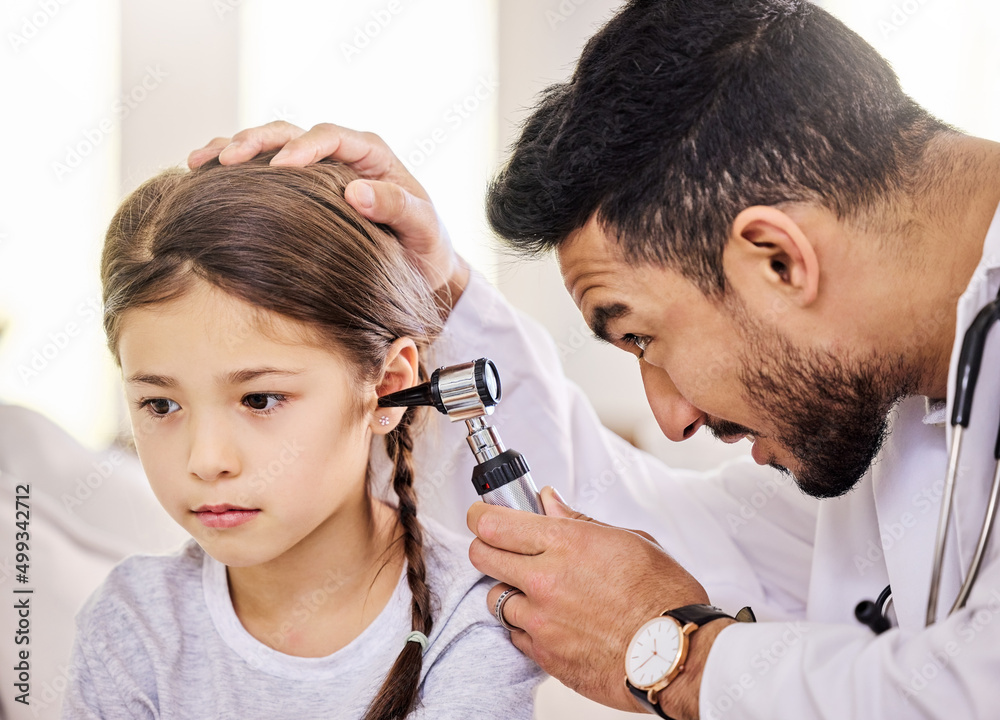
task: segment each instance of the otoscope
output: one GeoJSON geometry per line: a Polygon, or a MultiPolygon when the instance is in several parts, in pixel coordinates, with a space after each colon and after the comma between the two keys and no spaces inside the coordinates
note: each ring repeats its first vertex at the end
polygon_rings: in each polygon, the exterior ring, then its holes
{"type": "Polygon", "coordinates": [[[469,431],[467,440],[477,462],[472,474],[472,482],[482,500],[487,503],[540,514],[544,513],[538,492],[529,472],[529,466],[523,455],[512,449],[506,449],[496,429],[488,424],[484,418],[492,414],[501,397],[501,382],[496,366],[486,357],[472,362],[440,368],[433,372],[429,381],[380,398],[378,403],[380,407],[432,406],[449,417],[452,422],[465,421],[469,431]]]}

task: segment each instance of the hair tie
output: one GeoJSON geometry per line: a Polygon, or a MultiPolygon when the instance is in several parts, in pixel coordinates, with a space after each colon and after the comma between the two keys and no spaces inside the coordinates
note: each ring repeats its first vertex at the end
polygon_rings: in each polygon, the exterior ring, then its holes
{"type": "Polygon", "coordinates": [[[428,639],[426,635],[419,631],[412,631],[406,638],[406,642],[416,642],[420,644],[423,653],[426,651],[428,644],[428,639]]]}

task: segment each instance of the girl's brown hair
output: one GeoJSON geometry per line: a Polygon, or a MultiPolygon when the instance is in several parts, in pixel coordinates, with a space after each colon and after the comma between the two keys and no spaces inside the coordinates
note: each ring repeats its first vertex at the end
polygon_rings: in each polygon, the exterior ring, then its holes
{"type": "MultiPolygon", "coordinates": [[[[411,337],[422,351],[440,332],[440,319],[431,292],[406,259],[403,249],[388,233],[363,217],[344,200],[344,188],[355,176],[343,165],[325,161],[305,168],[270,167],[267,154],[241,165],[221,166],[216,160],[193,172],[169,170],[144,183],[123,202],[109,226],[101,262],[105,325],[109,346],[116,359],[122,318],[129,309],[166,301],[182,295],[199,278],[252,305],[304,323],[321,340],[346,359],[363,386],[379,380],[388,350],[396,338],[411,337]]],[[[412,629],[430,635],[433,622],[423,549],[423,532],[417,519],[412,464],[412,407],[385,440],[394,467],[392,485],[398,497],[398,521],[401,529],[412,601],[412,629]]],[[[407,641],[366,714],[365,720],[401,718],[416,704],[423,653],[420,644],[407,641]]],[[[362,403],[358,413],[375,409],[362,403]]]]}

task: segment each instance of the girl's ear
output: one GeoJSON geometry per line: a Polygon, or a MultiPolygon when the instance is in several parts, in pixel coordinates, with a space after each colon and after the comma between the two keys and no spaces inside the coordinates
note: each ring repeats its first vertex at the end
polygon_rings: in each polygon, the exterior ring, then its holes
{"type": "MultiPolygon", "coordinates": [[[[387,354],[381,377],[374,390],[378,398],[415,385],[419,378],[419,353],[412,338],[399,338],[393,342],[387,354]]],[[[401,419],[407,408],[381,408],[376,405],[369,424],[374,434],[384,435],[394,429],[401,419]]]]}

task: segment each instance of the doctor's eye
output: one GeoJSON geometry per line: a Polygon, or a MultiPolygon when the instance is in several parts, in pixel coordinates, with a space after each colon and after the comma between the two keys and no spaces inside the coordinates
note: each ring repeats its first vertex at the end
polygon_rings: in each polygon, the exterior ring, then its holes
{"type": "Polygon", "coordinates": [[[628,345],[636,347],[640,350],[640,359],[641,359],[652,339],[647,336],[638,336],[628,333],[622,336],[622,342],[628,345]]]}
{"type": "Polygon", "coordinates": [[[141,409],[145,407],[151,416],[158,417],[164,417],[177,411],[180,409],[179,404],[172,400],[164,398],[147,398],[139,401],[137,406],[141,409]]]}
{"type": "Polygon", "coordinates": [[[241,402],[247,407],[258,414],[268,414],[285,402],[286,396],[276,393],[252,393],[244,396],[241,402]]]}

